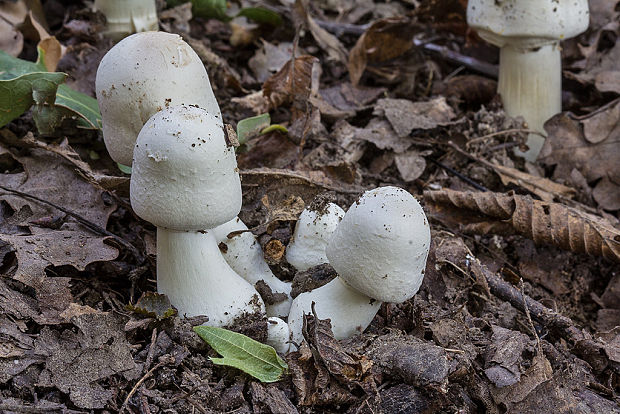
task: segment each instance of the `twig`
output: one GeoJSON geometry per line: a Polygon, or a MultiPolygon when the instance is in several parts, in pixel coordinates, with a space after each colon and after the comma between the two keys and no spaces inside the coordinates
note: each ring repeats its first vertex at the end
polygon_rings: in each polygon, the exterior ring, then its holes
{"type": "Polygon", "coordinates": [[[119,414],[121,414],[126,409],[129,400],[134,394],[142,384],[145,380],[151,376],[155,370],[159,369],[160,367],[173,362],[174,358],[170,355],[166,355],[161,357],[159,362],[144,375],[134,386],[125,399],[120,409],[119,410],[119,414]]]}
{"type": "Polygon", "coordinates": [[[478,190],[485,192],[489,191],[487,188],[481,185],[455,170],[448,166],[434,159],[429,157],[428,160],[449,172],[457,177],[463,181],[469,184],[478,190]]]}
{"type": "Polygon", "coordinates": [[[157,328],[153,328],[151,339],[150,347],[145,361],[144,368],[144,369],[148,369],[152,363],[154,357],[154,353],[157,342],[158,337],[157,336],[157,328]]]}
{"type": "Polygon", "coordinates": [[[16,190],[0,185],[0,189],[27,199],[31,199],[54,208],[72,217],[81,224],[97,234],[110,237],[127,249],[129,250],[139,263],[142,263],[144,260],[139,252],[133,245],[116,235],[110,232],[85,218],[76,213],[56,204],[33,195],[17,190],[16,190]]]}
{"type": "MultiPolygon", "coordinates": [[[[535,335],[537,343],[537,348],[540,355],[543,352],[540,339],[533,324],[529,309],[527,306],[524,306],[524,311],[529,324],[529,328],[531,328],[533,334],[535,335]]],[[[525,302],[526,295],[525,295],[523,279],[521,277],[519,280],[519,286],[523,300],[524,304],[527,305],[525,302]]]]}
{"type": "Polygon", "coordinates": [[[470,148],[469,147],[474,144],[496,136],[515,133],[525,133],[538,135],[544,138],[545,135],[535,130],[526,129],[520,128],[513,128],[515,129],[510,129],[499,131],[474,138],[470,140],[466,143],[466,147],[470,148]]]}

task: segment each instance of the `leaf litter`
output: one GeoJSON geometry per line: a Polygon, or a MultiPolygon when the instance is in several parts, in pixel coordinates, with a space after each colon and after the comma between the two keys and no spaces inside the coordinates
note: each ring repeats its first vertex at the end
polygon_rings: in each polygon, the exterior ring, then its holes
{"type": "MultiPolygon", "coordinates": [[[[0,410],[139,412],[445,412],[617,412],[620,368],[620,278],[616,275],[619,196],[615,144],[618,133],[618,2],[590,1],[592,26],[584,35],[563,43],[566,110],[547,122],[547,144],[538,164],[526,163],[511,151],[523,145],[528,132],[520,119],[507,118],[495,93],[496,51],[466,32],[464,1],[338,2],[274,2],[270,7],[285,23],[275,28],[254,23],[239,28],[220,21],[193,16],[188,5],[161,9],[162,29],[182,33],[206,65],[226,121],[233,124],[267,111],[280,130],[253,136],[240,160],[245,203],[240,215],[262,245],[278,278],[295,281],[296,294],[320,286],[336,275],[325,265],[298,274],[282,257],[300,211],[321,193],[345,208],[365,189],[388,184],[404,187],[423,201],[433,230],[433,243],[421,292],[402,305],[384,304],[365,333],[343,341],[334,340],[329,323],[308,314],[304,341],[285,357],[290,371],[274,383],[262,383],[236,369],[218,367],[209,358],[215,351],[195,334],[191,327],[208,323],[207,316],[187,320],[175,315],[165,298],[155,295],[154,228],[133,216],[127,196],[128,180],[109,159],[97,134],[61,125],[54,138],[37,134],[32,113],[26,113],[0,129],[0,185],[0,233],[0,410]]],[[[92,96],[94,70],[112,43],[98,36],[103,23],[82,1],[69,8],[45,9],[49,32],[68,48],[58,67],[70,76],[66,84],[92,96]]],[[[12,23],[8,36],[17,35],[13,52],[34,61],[37,41],[12,23]]],[[[250,320],[228,328],[264,341],[265,320],[250,320]]],[[[247,9],[261,4],[244,0],[239,7],[247,9]]]]}

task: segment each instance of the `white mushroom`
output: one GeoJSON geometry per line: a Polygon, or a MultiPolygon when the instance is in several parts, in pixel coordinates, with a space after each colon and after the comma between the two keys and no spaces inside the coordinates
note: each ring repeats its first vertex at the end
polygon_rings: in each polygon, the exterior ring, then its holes
{"type": "Polygon", "coordinates": [[[177,35],[161,32],[144,32],[135,34],[124,39],[112,48],[103,58],[98,68],[96,78],[96,90],[98,103],[102,116],[104,141],[112,159],[120,164],[131,165],[133,151],[137,136],[146,121],[157,112],[165,108],[182,104],[199,106],[215,116],[220,117],[220,110],[212,90],[207,73],[200,59],[190,46],[177,35]]]}
{"type": "Polygon", "coordinates": [[[217,241],[226,245],[221,253],[233,270],[254,286],[261,279],[267,284],[273,293],[284,293],[288,297],[284,300],[267,306],[267,316],[287,317],[290,309],[291,300],[291,284],[280,280],[274,275],[266,262],[260,245],[244,223],[237,217],[211,230],[217,241]],[[230,233],[242,231],[241,232],[229,238],[230,233]]]}
{"type": "Polygon", "coordinates": [[[335,338],[341,339],[363,331],[373,319],[382,302],[400,303],[409,299],[417,292],[422,282],[430,245],[430,231],[427,219],[420,205],[411,194],[402,189],[394,187],[381,187],[366,192],[350,207],[331,238],[326,251],[329,262],[340,276],[320,288],[300,294],[293,301],[288,321],[293,341],[299,343],[303,339],[302,334],[303,315],[311,312],[311,305],[314,301],[318,319],[330,318],[335,338]]]}
{"type": "Polygon", "coordinates": [[[269,317],[267,321],[267,337],[266,344],[272,346],[278,353],[285,354],[289,351],[290,345],[290,330],[288,324],[278,317],[269,317]]]}
{"type": "Polygon", "coordinates": [[[296,224],[293,236],[286,250],[286,257],[287,261],[300,271],[304,271],[314,266],[326,263],[328,262],[325,250],[331,236],[342,219],[345,213],[339,206],[333,203],[327,203],[323,201],[310,204],[301,214],[296,224]]]}
{"type": "MultiPolygon", "coordinates": [[[[561,111],[561,56],[559,42],[578,35],[587,29],[589,22],[588,0],[469,0],[467,11],[468,24],[484,39],[500,48],[500,59],[498,92],[501,96],[507,114],[511,116],[522,116],[527,121],[529,128],[544,134],[543,124],[548,119],[561,111]]],[[[527,142],[529,149],[524,155],[529,161],[535,161],[544,142],[544,137],[531,133],[527,142]]]]}
{"type": "Polygon", "coordinates": [[[157,278],[158,292],[166,294],[182,316],[209,315],[209,325],[225,326],[247,313],[264,312],[264,304],[254,288],[231,269],[222,256],[212,232],[203,230],[223,224],[238,214],[241,206],[241,189],[234,148],[227,146],[220,117],[195,106],[176,106],[156,113],[143,127],[136,142],[130,189],[131,204],[137,215],[157,226],[157,278]]]}
{"type": "Polygon", "coordinates": [[[94,5],[95,9],[100,11],[106,16],[107,28],[104,35],[117,40],[133,33],[147,31],[153,31],[158,29],[158,20],[155,0],[95,0],[94,5]]]}

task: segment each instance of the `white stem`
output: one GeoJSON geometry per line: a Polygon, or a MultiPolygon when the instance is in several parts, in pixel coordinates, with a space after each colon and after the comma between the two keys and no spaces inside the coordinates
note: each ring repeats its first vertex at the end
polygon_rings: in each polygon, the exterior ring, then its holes
{"type": "MultiPolygon", "coordinates": [[[[530,129],[545,133],[543,126],[544,122],[561,111],[561,58],[559,43],[553,43],[534,50],[523,50],[510,45],[506,45],[500,49],[500,66],[498,91],[501,96],[507,114],[511,116],[522,116],[528,124],[530,129]]],[[[544,143],[544,138],[538,135],[530,134],[527,143],[529,150],[520,154],[530,161],[535,161],[544,143]]]]}
{"type": "Polygon", "coordinates": [[[133,33],[145,31],[158,31],[158,21],[155,0],[95,0],[95,8],[100,11],[106,16],[107,24],[107,28],[105,35],[116,40],[119,40],[128,35],[133,33]]]}
{"type": "Polygon", "coordinates": [[[335,279],[323,286],[309,292],[302,293],[293,300],[288,321],[293,342],[300,344],[303,339],[302,331],[304,314],[312,314],[311,302],[315,302],[315,311],[319,319],[331,319],[332,330],[336,339],[343,339],[362,332],[366,329],[380,308],[381,302],[372,299],[351,288],[337,276],[335,279]]]}
{"type": "Polygon", "coordinates": [[[261,247],[252,233],[248,231],[244,232],[229,239],[227,236],[232,232],[242,230],[248,230],[247,226],[238,218],[236,216],[234,219],[211,230],[218,242],[226,243],[226,251],[221,254],[233,270],[251,284],[254,285],[261,279],[269,286],[273,293],[283,293],[287,295],[287,299],[283,301],[267,306],[267,316],[287,317],[289,312],[292,299],[290,296],[291,288],[291,284],[280,280],[274,275],[265,260],[261,247]]]}
{"type": "Polygon", "coordinates": [[[289,351],[290,343],[290,329],[286,322],[279,318],[275,317],[270,317],[267,321],[267,337],[266,344],[272,346],[278,353],[285,354],[289,351]]]}
{"type": "Polygon", "coordinates": [[[264,313],[264,303],[254,288],[231,269],[220,253],[216,240],[211,232],[176,231],[157,227],[157,282],[158,292],[167,295],[171,302],[178,310],[180,316],[190,316],[205,315],[209,317],[208,326],[226,326],[245,314],[264,313]]]}

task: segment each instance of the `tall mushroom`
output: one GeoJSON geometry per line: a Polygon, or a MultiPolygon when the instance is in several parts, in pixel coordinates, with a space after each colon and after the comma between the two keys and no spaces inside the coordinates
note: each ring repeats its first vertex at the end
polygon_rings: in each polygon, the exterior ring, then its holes
{"type": "Polygon", "coordinates": [[[107,24],[105,35],[113,39],[118,40],[133,33],[145,31],[153,31],[158,29],[158,23],[157,10],[155,0],[95,0],[94,7],[106,16],[107,24]]]}
{"type": "MultiPolygon", "coordinates": [[[[589,22],[588,0],[469,0],[467,10],[467,22],[484,39],[500,48],[500,60],[498,90],[507,114],[511,116],[523,116],[530,128],[544,134],[543,124],[546,120],[561,111],[561,64],[560,41],[576,36],[587,29],[589,22]]],[[[529,161],[535,161],[544,142],[544,138],[536,134],[530,134],[527,143],[529,150],[523,154],[529,161]]]]}
{"type": "Polygon", "coordinates": [[[338,277],[320,288],[300,294],[293,301],[288,321],[293,341],[299,343],[302,339],[303,314],[310,313],[313,301],[318,318],[330,318],[334,335],[338,340],[362,331],[370,324],[382,302],[402,303],[416,294],[422,282],[430,245],[430,231],[427,219],[420,205],[411,194],[402,189],[394,187],[381,187],[366,192],[349,208],[330,240],[326,250],[329,262],[338,273],[338,277]]]}
{"type": "Polygon", "coordinates": [[[225,326],[247,313],[264,312],[264,304],[254,288],[231,269],[220,253],[215,237],[209,229],[227,222],[239,213],[241,205],[241,188],[234,149],[226,143],[221,117],[195,106],[176,106],[159,111],[149,119],[140,132],[135,146],[130,190],[131,204],[137,215],[157,226],[157,279],[158,291],[167,295],[182,315],[192,316],[207,314],[210,325],[225,326]]]}
{"type": "Polygon", "coordinates": [[[104,141],[112,159],[120,164],[131,165],[134,146],[137,136],[147,120],[157,112],[165,108],[182,104],[199,106],[215,116],[220,116],[220,109],[213,93],[209,79],[203,63],[191,47],[177,35],[163,32],[143,32],[127,37],[114,46],[103,58],[98,68],[96,78],[96,89],[97,99],[102,116],[104,141]]]}

